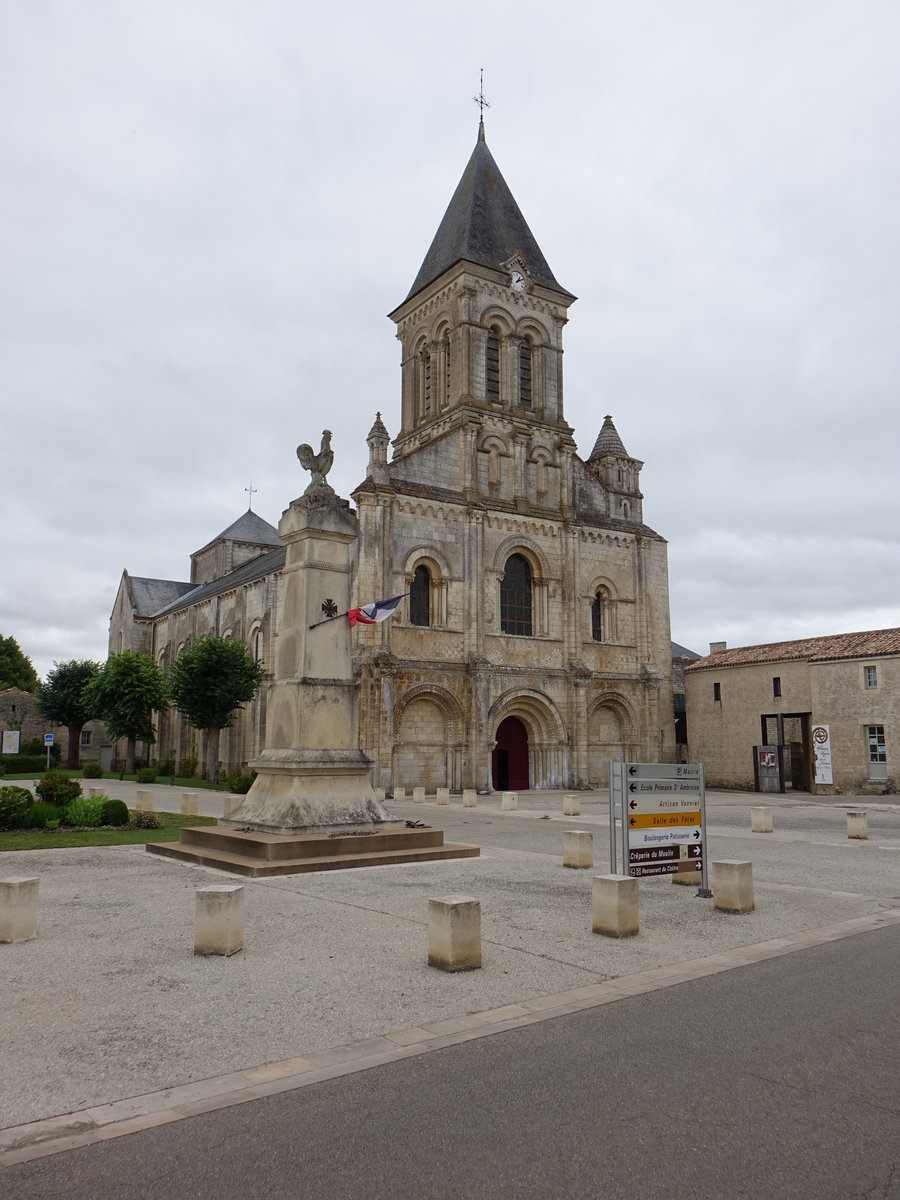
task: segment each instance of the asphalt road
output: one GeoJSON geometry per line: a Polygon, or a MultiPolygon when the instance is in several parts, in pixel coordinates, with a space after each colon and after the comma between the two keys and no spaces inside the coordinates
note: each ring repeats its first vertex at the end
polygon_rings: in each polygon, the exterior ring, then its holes
{"type": "Polygon", "coordinates": [[[10,1200],[102,1200],[266,1197],[366,1200],[453,1198],[657,1197],[876,1200],[900,1199],[900,925],[411,1059],[1,1171],[0,1194],[10,1200]]]}

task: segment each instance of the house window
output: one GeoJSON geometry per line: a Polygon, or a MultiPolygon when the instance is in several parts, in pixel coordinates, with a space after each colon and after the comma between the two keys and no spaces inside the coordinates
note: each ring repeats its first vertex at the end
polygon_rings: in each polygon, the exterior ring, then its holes
{"type": "Polygon", "coordinates": [[[499,349],[500,345],[499,330],[493,326],[488,331],[486,350],[486,395],[488,402],[499,403],[500,399],[500,364],[499,349]]]}
{"type": "Polygon", "coordinates": [[[713,682],[713,697],[714,701],[719,702],[721,701],[721,686],[720,682],[713,682]]]}
{"type": "Polygon", "coordinates": [[[91,746],[92,738],[92,732],[89,730],[82,730],[80,737],[80,747],[86,748],[91,746]]]}
{"type": "Polygon", "coordinates": [[[528,562],[521,554],[514,554],[507,560],[500,588],[500,622],[502,632],[522,636],[532,636],[532,572],[528,562]]]}
{"type": "Polygon", "coordinates": [[[877,669],[875,665],[865,666],[865,684],[866,688],[872,690],[877,689],[877,669]]]}
{"type": "Polygon", "coordinates": [[[525,408],[531,408],[532,404],[532,349],[530,341],[526,337],[520,344],[519,358],[520,362],[519,381],[520,405],[525,408]]]}
{"type": "Polygon", "coordinates": [[[777,698],[781,697],[782,693],[780,677],[773,677],[773,696],[777,698]]]}
{"type": "Polygon", "coordinates": [[[430,577],[427,567],[420,565],[416,567],[410,588],[409,603],[409,619],[411,624],[426,627],[430,625],[430,577]]]}
{"type": "Polygon", "coordinates": [[[868,751],[868,760],[870,764],[886,764],[886,753],[884,729],[884,725],[868,725],[867,729],[868,751]]]}

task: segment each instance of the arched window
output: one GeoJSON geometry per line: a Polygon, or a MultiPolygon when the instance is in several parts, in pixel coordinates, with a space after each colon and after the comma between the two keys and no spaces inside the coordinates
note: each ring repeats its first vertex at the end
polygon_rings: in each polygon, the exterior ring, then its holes
{"type": "Polygon", "coordinates": [[[431,354],[427,346],[423,352],[424,370],[424,413],[428,414],[431,408],[432,368],[432,361],[431,354]]]}
{"type": "Polygon", "coordinates": [[[524,408],[532,408],[532,348],[531,343],[527,337],[520,342],[519,357],[519,393],[520,405],[524,408]]]}
{"type": "Polygon", "coordinates": [[[443,343],[444,365],[444,404],[449,406],[451,395],[451,367],[450,344],[449,335],[444,334],[443,343]]]}
{"type": "Polygon", "coordinates": [[[260,627],[254,632],[252,645],[253,651],[253,657],[255,662],[262,662],[264,651],[264,636],[262,628],[260,627]]]}
{"type": "Polygon", "coordinates": [[[491,326],[488,332],[486,351],[486,396],[488,401],[494,403],[500,403],[500,340],[499,329],[495,326],[491,326]]]}
{"type": "Polygon", "coordinates": [[[592,640],[600,642],[604,641],[604,615],[605,606],[602,590],[598,590],[592,603],[591,608],[591,622],[592,640]]]}
{"type": "Polygon", "coordinates": [[[409,619],[411,624],[426,627],[430,626],[430,576],[427,567],[421,564],[416,567],[410,587],[409,604],[409,619]]]}
{"type": "Polygon", "coordinates": [[[502,632],[522,636],[532,636],[532,572],[529,562],[520,554],[512,554],[506,563],[504,575],[500,587],[500,623],[502,632]]]}

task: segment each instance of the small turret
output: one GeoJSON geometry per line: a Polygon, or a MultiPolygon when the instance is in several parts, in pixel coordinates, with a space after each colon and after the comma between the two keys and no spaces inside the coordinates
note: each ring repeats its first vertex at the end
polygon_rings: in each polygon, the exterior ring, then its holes
{"type": "Polygon", "coordinates": [[[588,461],[589,468],[602,483],[609,495],[609,516],[619,519],[642,522],[642,494],[639,487],[639,477],[643,463],[629,455],[615,426],[611,415],[605,415],[603,424],[588,461]]]}
{"type": "Polygon", "coordinates": [[[377,411],[375,421],[367,437],[367,444],[369,448],[369,461],[367,469],[367,477],[378,483],[389,483],[389,474],[387,464],[387,451],[390,441],[390,436],[381,418],[381,414],[377,411]]]}

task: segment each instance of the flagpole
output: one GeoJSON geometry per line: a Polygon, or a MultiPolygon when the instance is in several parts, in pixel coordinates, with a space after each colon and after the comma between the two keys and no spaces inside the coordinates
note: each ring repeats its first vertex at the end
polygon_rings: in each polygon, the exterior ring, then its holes
{"type": "MultiPolygon", "coordinates": [[[[331,617],[327,617],[320,621],[310,625],[307,629],[311,630],[331,622],[347,616],[351,610],[347,610],[331,617]]],[[[390,599],[402,599],[409,595],[409,591],[399,595],[399,597],[393,597],[390,599]]]]}

